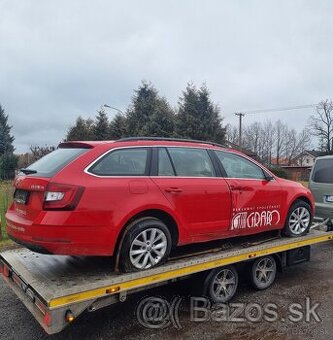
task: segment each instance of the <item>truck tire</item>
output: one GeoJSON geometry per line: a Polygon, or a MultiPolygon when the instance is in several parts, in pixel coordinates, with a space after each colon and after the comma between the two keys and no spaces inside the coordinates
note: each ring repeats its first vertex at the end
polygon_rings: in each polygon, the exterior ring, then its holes
{"type": "Polygon", "coordinates": [[[238,286],[238,272],[234,266],[227,266],[219,268],[210,271],[206,278],[204,282],[204,294],[208,297],[215,303],[225,303],[231,300],[235,294],[238,286]]]}
{"type": "Polygon", "coordinates": [[[253,262],[249,264],[249,268],[248,272],[249,276],[249,281],[252,287],[257,290],[263,290],[268,288],[274,283],[276,276],[277,270],[277,266],[276,261],[273,256],[266,256],[257,259],[253,262]]]}
{"type": "Polygon", "coordinates": [[[170,232],[166,225],[159,219],[152,217],[146,217],[135,221],[130,225],[124,238],[120,252],[119,265],[119,269],[123,272],[133,272],[152,268],[165,262],[171,252],[172,241],[170,232]]]}
{"type": "Polygon", "coordinates": [[[312,209],[308,203],[301,200],[296,200],[293,204],[289,210],[283,232],[286,236],[293,237],[304,236],[309,231],[312,221],[312,209]]]}

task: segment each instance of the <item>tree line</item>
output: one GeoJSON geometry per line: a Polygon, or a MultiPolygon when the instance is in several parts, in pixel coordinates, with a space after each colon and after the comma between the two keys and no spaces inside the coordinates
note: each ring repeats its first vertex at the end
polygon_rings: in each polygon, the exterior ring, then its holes
{"type": "MultiPolygon", "coordinates": [[[[266,165],[291,165],[295,157],[303,153],[303,152],[311,147],[311,135],[309,129],[306,128],[299,132],[294,129],[289,127],[288,124],[284,123],[280,120],[273,122],[269,120],[263,122],[256,121],[243,129],[243,148],[250,150],[266,165]]],[[[239,132],[236,127],[228,126],[227,131],[227,139],[231,142],[238,143],[239,137],[239,132]]]]}
{"type": "Polygon", "coordinates": [[[149,83],[143,82],[135,92],[125,114],[118,113],[110,120],[107,113],[103,107],[98,111],[95,119],[78,117],[74,125],[70,127],[65,138],[66,141],[85,140],[112,140],[125,137],[146,136],[185,138],[212,141],[219,143],[225,143],[225,128],[222,124],[222,118],[220,115],[220,108],[211,100],[209,91],[204,84],[199,88],[192,84],[188,84],[180,97],[176,108],[172,108],[165,97],[160,96],[155,87],[149,83]]]}
{"type": "MultiPolygon", "coordinates": [[[[185,138],[212,141],[223,144],[238,144],[238,128],[229,125],[223,126],[223,119],[220,114],[220,108],[212,101],[209,91],[205,85],[198,87],[189,83],[179,99],[177,107],[171,107],[166,98],[161,96],[153,85],[144,81],[135,92],[125,113],[117,113],[111,120],[104,108],[100,109],[94,119],[84,119],[79,116],[74,125],[70,127],[65,137],[66,141],[83,140],[112,140],[132,136],[147,136],[185,138]]],[[[243,133],[243,148],[252,152],[260,161],[268,166],[273,165],[292,164],[294,158],[313,146],[312,137],[317,136],[319,150],[326,154],[333,154],[333,102],[327,99],[320,102],[316,107],[316,111],[310,118],[306,128],[298,132],[280,120],[276,121],[255,122],[245,127],[243,133]]],[[[0,104],[0,179],[8,179],[12,178],[17,167],[25,167],[42,156],[52,151],[55,147],[48,147],[32,146],[29,153],[18,156],[14,154],[14,137],[11,133],[12,126],[8,124],[8,116],[0,104]]]]}
{"type": "MultiPolygon", "coordinates": [[[[247,126],[243,130],[243,147],[253,152],[265,165],[291,165],[296,157],[313,147],[313,137],[318,137],[318,142],[317,149],[324,154],[333,154],[333,102],[327,99],[318,103],[315,114],[311,115],[305,128],[298,132],[280,120],[274,122],[267,120],[263,122],[257,121],[247,126]]],[[[226,131],[226,139],[236,144],[239,142],[239,132],[238,127],[228,125],[226,131]]]]}

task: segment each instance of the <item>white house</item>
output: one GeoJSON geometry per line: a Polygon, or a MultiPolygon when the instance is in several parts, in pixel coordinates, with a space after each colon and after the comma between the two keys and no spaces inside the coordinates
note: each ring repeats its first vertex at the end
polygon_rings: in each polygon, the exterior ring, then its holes
{"type": "Polygon", "coordinates": [[[294,158],[293,162],[295,165],[302,166],[306,166],[311,167],[314,165],[315,159],[323,154],[323,153],[318,151],[312,150],[305,150],[303,153],[294,158]]]}

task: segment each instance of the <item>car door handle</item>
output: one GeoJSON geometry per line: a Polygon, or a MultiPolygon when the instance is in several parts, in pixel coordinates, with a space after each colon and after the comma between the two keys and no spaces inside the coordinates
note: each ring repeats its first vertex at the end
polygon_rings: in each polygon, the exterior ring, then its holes
{"type": "Polygon", "coordinates": [[[171,193],[181,193],[183,190],[181,188],[175,187],[168,187],[170,188],[166,188],[165,191],[171,193]]]}
{"type": "Polygon", "coordinates": [[[247,189],[247,187],[243,186],[231,185],[230,188],[232,191],[242,191],[247,189]]]}

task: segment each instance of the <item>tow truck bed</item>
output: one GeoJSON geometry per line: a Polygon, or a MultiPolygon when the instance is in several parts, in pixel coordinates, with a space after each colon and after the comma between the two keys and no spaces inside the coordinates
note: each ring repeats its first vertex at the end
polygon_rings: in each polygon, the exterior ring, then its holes
{"type": "Polygon", "coordinates": [[[185,256],[169,260],[165,265],[149,270],[126,274],[114,272],[107,258],[78,257],[45,255],[37,254],[23,248],[0,253],[0,270],[3,274],[3,278],[38,321],[48,334],[60,332],[75,316],[75,318],[87,309],[94,310],[126,299],[126,295],[142,289],[147,289],[157,285],[166,283],[201,272],[227,265],[247,261],[270,254],[276,254],[327,241],[333,240],[333,231],[312,230],[306,236],[295,238],[271,238],[255,243],[231,243],[228,249],[215,249],[198,254],[185,256]]]}

